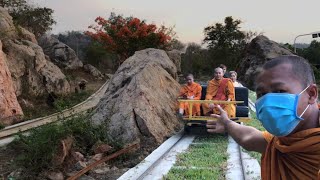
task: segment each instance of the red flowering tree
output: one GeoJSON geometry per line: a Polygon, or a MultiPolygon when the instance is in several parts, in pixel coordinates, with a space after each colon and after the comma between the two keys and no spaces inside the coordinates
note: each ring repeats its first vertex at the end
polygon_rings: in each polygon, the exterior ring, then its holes
{"type": "Polygon", "coordinates": [[[174,34],[172,28],[167,28],[164,26],[158,27],[153,24],[147,24],[146,22],[134,17],[129,17],[125,18],[121,15],[117,15],[112,12],[108,20],[101,17],[97,17],[95,21],[96,25],[89,26],[90,31],[88,31],[85,33],[94,39],[94,40],[98,42],[108,51],[120,55],[119,64],[121,64],[125,59],[134,54],[135,51],[140,50],[147,48],[152,48],[165,49],[169,48],[171,39],[174,34]]]}

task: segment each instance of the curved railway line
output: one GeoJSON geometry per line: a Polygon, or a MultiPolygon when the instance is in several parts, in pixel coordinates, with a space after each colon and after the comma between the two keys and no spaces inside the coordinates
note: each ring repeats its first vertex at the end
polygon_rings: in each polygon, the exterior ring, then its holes
{"type": "Polygon", "coordinates": [[[9,143],[14,139],[14,135],[19,132],[26,132],[31,129],[46,124],[56,122],[62,119],[62,118],[66,118],[71,116],[77,114],[85,113],[95,107],[103,96],[105,92],[108,87],[108,82],[110,81],[106,81],[97,91],[84,101],[68,109],[64,110],[61,112],[55,113],[48,116],[26,121],[10,126],[7,127],[1,130],[0,131],[0,146],[3,146],[9,143]]]}

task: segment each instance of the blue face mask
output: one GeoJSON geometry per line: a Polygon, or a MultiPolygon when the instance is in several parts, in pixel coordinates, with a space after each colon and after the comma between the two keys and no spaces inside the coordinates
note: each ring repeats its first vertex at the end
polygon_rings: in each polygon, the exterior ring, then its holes
{"type": "Polygon", "coordinates": [[[308,105],[300,116],[297,115],[297,108],[300,95],[309,87],[308,85],[302,92],[298,94],[280,93],[269,93],[259,98],[255,104],[257,117],[262,124],[268,132],[276,136],[286,136],[292,132],[303,118],[301,118],[311,104],[308,105]]]}

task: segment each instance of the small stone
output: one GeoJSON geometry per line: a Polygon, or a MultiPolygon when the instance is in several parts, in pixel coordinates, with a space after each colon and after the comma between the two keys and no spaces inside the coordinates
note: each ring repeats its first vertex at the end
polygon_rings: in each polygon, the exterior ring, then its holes
{"type": "Polygon", "coordinates": [[[97,169],[93,170],[94,173],[99,174],[104,174],[110,171],[110,168],[108,167],[104,167],[97,169]]]}
{"type": "Polygon", "coordinates": [[[79,152],[73,152],[72,154],[76,161],[84,161],[84,155],[79,152]]]}
{"type": "Polygon", "coordinates": [[[110,169],[113,170],[117,170],[119,169],[115,166],[114,166],[110,169]]]}
{"type": "Polygon", "coordinates": [[[102,159],[103,155],[102,153],[98,153],[100,154],[95,154],[92,158],[92,160],[97,161],[98,161],[102,159]]]}
{"type": "Polygon", "coordinates": [[[64,180],[64,176],[63,176],[62,172],[59,171],[55,172],[52,171],[47,173],[47,178],[51,180],[64,180]]]}

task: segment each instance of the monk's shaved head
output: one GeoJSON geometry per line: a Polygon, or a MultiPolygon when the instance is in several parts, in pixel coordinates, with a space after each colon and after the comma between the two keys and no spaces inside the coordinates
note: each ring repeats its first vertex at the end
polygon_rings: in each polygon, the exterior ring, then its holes
{"type": "Polygon", "coordinates": [[[217,72],[223,72],[223,69],[219,67],[217,67],[217,69],[216,67],[214,71],[217,72]]]}
{"type": "Polygon", "coordinates": [[[288,56],[281,56],[273,59],[265,63],[262,68],[263,70],[267,70],[282,64],[290,64],[291,66],[291,75],[298,79],[303,87],[305,87],[311,84],[313,84],[315,83],[315,79],[313,71],[310,65],[306,60],[301,57],[297,56],[293,56],[292,55],[288,56]]]}
{"type": "Polygon", "coordinates": [[[193,74],[188,74],[186,77],[187,84],[190,85],[194,82],[194,78],[193,74]]]}
{"type": "Polygon", "coordinates": [[[189,74],[185,77],[188,78],[186,77],[191,77],[193,80],[194,78],[193,74],[189,74]]]}
{"type": "Polygon", "coordinates": [[[217,80],[219,80],[223,78],[224,72],[222,68],[218,67],[219,68],[215,68],[214,73],[214,78],[217,80]]]}

